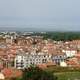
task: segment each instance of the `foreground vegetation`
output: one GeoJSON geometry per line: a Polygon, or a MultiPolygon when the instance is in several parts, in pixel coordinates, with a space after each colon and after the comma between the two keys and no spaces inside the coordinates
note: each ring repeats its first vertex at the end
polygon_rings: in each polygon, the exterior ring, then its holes
{"type": "Polygon", "coordinates": [[[45,70],[48,71],[49,73],[49,71],[53,73],[54,73],[54,74],[57,78],[57,80],[80,80],[80,68],[74,68],[76,67],[72,68],[66,67],[62,68],[64,67],[60,67],[56,66],[58,67],[50,67],[45,70]]]}
{"type": "Polygon", "coordinates": [[[80,68],[71,68],[65,67],[67,68],[63,67],[65,68],[61,67],[56,66],[58,67],[53,66],[48,68],[44,70],[43,70],[37,67],[31,67],[27,69],[24,70],[23,73],[22,79],[16,79],[19,80],[74,80],[79,79],[80,80],[80,68]]]}
{"type": "Polygon", "coordinates": [[[45,70],[41,69],[38,67],[30,67],[28,68],[23,70],[23,74],[21,79],[14,79],[17,80],[57,80],[57,78],[56,75],[55,77],[53,73],[49,72],[48,72],[45,70]]]}
{"type": "Polygon", "coordinates": [[[48,67],[47,69],[44,69],[48,72],[56,73],[63,72],[76,72],[76,71],[80,72],[80,67],[66,67],[54,66],[50,66],[52,67],[48,67]]]}
{"type": "Polygon", "coordinates": [[[27,69],[26,68],[23,72],[23,75],[22,80],[56,80],[56,77],[52,74],[54,73],[48,72],[37,67],[31,67],[27,69]]]}
{"type": "Polygon", "coordinates": [[[9,80],[80,80],[80,68],[75,68],[63,67],[65,68],[61,67],[57,66],[58,67],[55,66],[51,66],[53,67],[49,67],[45,69],[44,70],[37,67],[31,67],[23,70],[23,74],[21,78],[12,78],[9,80]]]}
{"type": "Polygon", "coordinates": [[[76,71],[72,72],[68,71],[70,72],[61,72],[55,73],[55,76],[57,76],[57,80],[80,80],[80,72],[76,71]]]}

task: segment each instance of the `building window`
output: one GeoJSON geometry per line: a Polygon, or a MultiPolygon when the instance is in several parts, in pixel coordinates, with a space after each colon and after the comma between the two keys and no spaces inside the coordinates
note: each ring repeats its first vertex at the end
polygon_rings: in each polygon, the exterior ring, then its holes
{"type": "Polygon", "coordinates": [[[46,63],[47,61],[47,59],[43,59],[42,62],[42,63],[46,63]]]}
{"type": "Polygon", "coordinates": [[[45,54],[44,57],[46,57],[45,54]]]}

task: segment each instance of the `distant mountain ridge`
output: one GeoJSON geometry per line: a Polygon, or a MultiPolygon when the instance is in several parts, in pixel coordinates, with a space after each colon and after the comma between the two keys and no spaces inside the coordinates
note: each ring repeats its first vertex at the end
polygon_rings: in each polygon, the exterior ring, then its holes
{"type": "Polygon", "coordinates": [[[37,31],[35,32],[44,31],[56,31],[54,29],[50,29],[46,28],[42,27],[44,28],[36,27],[38,28],[31,27],[33,28],[29,27],[0,27],[0,31],[37,31]]]}
{"type": "Polygon", "coordinates": [[[60,28],[56,27],[47,27],[45,28],[44,26],[40,27],[40,26],[35,27],[25,26],[27,27],[21,26],[17,26],[19,27],[13,26],[8,26],[10,27],[6,26],[8,27],[3,26],[1,27],[0,28],[0,32],[5,31],[10,31],[8,32],[13,31],[23,31],[21,32],[26,31],[30,32],[28,31],[34,32],[38,32],[45,31],[43,32],[52,31],[65,32],[71,32],[69,31],[74,32],[80,32],[80,30],[79,29],[75,30],[74,31],[71,27],[71,29],[67,29],[65,28],[63,29],[59,27],[60,28]]]}

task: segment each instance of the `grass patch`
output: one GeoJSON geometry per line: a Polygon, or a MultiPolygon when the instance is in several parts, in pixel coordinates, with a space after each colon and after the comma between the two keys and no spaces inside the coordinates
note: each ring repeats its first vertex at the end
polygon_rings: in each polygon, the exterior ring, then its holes
{"type": "Polygon", "coordinates": [[[54,72],[76,72],[76,71],[80,72],[80,68],[74,67],[65,67],[55,66],[51,66],[53,67],[49,67],[45,70],[47,71],[54,72]]]}
{"type": "Polygon", "coordinates": [[[53,67],[49,67],[45,70],[52,73],[59,79],[56,80],[80,80],[80,68],[74,68],[76,67],[72,68],[70,67],[66,67],[62,68],[64,67],[55,66],[53,67]]]}
{"type": "Polygon", "coordinates": [[[80,72],[57,72],[59,73],[54,73],[55,76],[57,76],[58,80],[75,80],[79,79],[80,80],[80,72]]]}

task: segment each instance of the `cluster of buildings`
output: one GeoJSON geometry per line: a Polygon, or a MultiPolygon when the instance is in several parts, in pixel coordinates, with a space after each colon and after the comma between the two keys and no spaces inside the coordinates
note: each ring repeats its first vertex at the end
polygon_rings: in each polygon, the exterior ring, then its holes
{"type": "Polygon", "coordinates": [[[80,40],[66,41],[68,42],[59,41],[55,41],[50,39],[46,40],[43,39],[43,36],[36,36],[29,34],[31,33],[22,34],[18,34],[15,32],[8,33],[8,32],[6,33],[1,33],[0,36],[0,70],[3,70],[5,68],[10,68],[23,69],[28,67],[32,65],[37,66],[39,66],[43,68],[43,67],[54,66],[71,67],[80,67],[80,40]]]}

